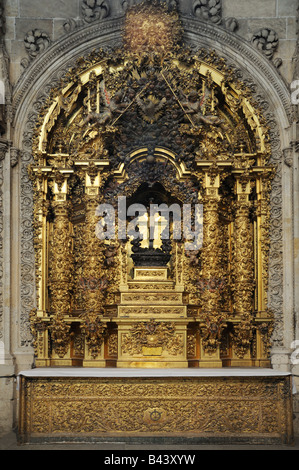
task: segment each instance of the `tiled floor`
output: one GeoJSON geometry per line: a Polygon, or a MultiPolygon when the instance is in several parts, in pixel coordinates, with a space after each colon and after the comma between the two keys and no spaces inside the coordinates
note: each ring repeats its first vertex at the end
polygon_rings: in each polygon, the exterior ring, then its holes
{"type": "Polygon", "coordinates": [[[148,451],[159,451],[164,453],[170,451],[178,451],[182,452],[186,451],[190,452],[204,450],[255,450],[299,450],[299,438],[296,439],[294,446],[272,445],[246,445],[242,444],[236,445],[218,445],[214,444],[186,445],[181,444],[179,445],[147,445],[129,444],[125,442],[121,442],[121,438],[114,442],[88,443],[53,443],[45,444],[41,443],[37,444],[30,444],[19,446],[17,443],[16,433],[12,432],[2,436],[0,436],[0,450],[87,450],[108,451],[112,450],[117,451],[144,451],[145,453],[148,451]]]}

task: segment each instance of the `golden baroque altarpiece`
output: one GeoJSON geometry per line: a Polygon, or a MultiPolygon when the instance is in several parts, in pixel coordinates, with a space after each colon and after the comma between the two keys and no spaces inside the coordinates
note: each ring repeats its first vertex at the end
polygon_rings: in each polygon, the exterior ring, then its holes
{"type": "Polygon", "coordinates": [[[31,314],[37,366],[130,367],[177,367],[270,366],[269,351],[274,320],[267,306],[267,290],[270,210],[269,199],[274,169],[269,163],[270,147],[266,122],[250,91],[223,59],[213,52],[202,49],[195,54],[182,43],[179,16],[161,6],[142,4],[128,10],[124,30],[124,48],[108,53],[101,49],[81,58],[52,92],[40,115],[33,141],[34,162],[29,170],[34,190],[34,218],[36,263],[37,307],[31,314]],[[133,261],[150,250],[116,235],[114,240],[100,240],[95,233],[99,218],[96,211],[99,204],[111,204],[118,211],[117,201],[121,197],[131,204],[138,203],[201,204],[203,208],[203,243],[199,250],[185,250],[185,239],[172,238],[151,252],[165,255],[168,261],[161,265],[152,258],[147,264],[133,261]]]}

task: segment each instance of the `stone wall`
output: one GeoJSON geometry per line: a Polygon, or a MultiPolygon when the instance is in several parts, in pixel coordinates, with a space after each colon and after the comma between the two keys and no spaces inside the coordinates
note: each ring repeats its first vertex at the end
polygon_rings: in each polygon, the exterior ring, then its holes
{"type": "MultiPolygon", "coordinates": [[[[122,15],[129,1],[119,0],[100,1],[76,0],[50,0],[46,2],[35,0],[7,0],[5,4],[6,26],[5,45],[10,58],[10,77],[14,84],[24,72],[24,68],[36,53],[40,52],[50,44],[57,41],[75,27],[96,21],[100,18],[109,18],[122,15]],[[99,8],[89,9],[88,5],[98,4],[99,8]],[[37,30],[37,34],[29,34],[37,30]]],[[[296,21],[297,0],[211,0],[207,1],[199,0],[179,0],[180,8],[182,14],[205,19],[213,23],[230,30],[263,50],[279,68],[280,72],[288,83],[293,79],[293,56],[295,51],[297,26],[296,21]],[[209,7],[204,7],[205,2],[209,7]],[[213,5],[219,6],[218,10],[213,5]]]]}
{"type": "MultiPolygon", "coordinates": [[[[28,313],[34,305],[34,265],[32,235],[30,224],[32,197],[26,169],[31,158],[30,141],[35,121],[42,103],[50,89],[51,84],[65,72],[77,51],[72,55],[69,48],[72,43],[80,55],[84,49],[84,38],[92,37],[90,44],[101,46],[101,37],[107,34],[112,45],[114,21],[123,16],[128,5],[141,2],[138,0],[2,0],[5,16],[5,23],[0,21],[0,29],[5,33],[0,43],[0,77],[5,82],[6,106],[5,130],[0,132],[0,197],[2,201],[0,216],[0,339],[4,344],[4,360],[0,362],[0,376],[8,377],[0,380],[0,433],[9,431],[16,422],[15,384],[10,376],[31,365],[33,359],[30,338],[28,313]],[[52,55],[57,52],[57,69],[52,55]],[[34,82],[36,70],[40,75],[34,82]],[[28,93],[27,101],[21,93],[28,93]]],[[[295,289],[299,281],[299,265],[298,261],[299,243],[298,222],[299,206],[298,152],[299,132],[296,122],[298,118],[298,106],[291,106],[290,98],[280,92],[284,88],[289,91],[292,80],[299,80],[298,37],[298,0],[166,0],[171,4],[178,3],[184,23],[193,42],[200,41],[230,57],[231,62],[236,61],[246,77],[252,77],[254,68],[250,62],[250,55],[266,65],[268,76],[263,77],[263,70],[259,71],[264,97],[257,88],[259,99],[271,102],[270,109],[265,105],[265,110],[273,126],[273,158],[278,167],[278,174],[273,195],[274,214],[273,231],[273,259],[271,299],[279,314],[278,329],[274,336],[273,367],[283,370],[290,370],[299,375],[299,365],[291,359],[293,341],[299,340],[299,289],[295,289]],[[225,39],[229,38],[236,55],[228,55],[228,43],[225,39]],[[203,21],[208,31],[202,32],[203,21]]],[[[298,418],[294,426],[299,433],[298,418]]],[[[295,410],[299,409],[296,401],[295,410]]]]}
{"type": "Polygon", "coordinates": [[[268,45],[273,47],[261,50],[273,52],[273,61],[278,67],[281,58],[282,63],[279,67],[279,71],[288,83],[293,79],[293,57],[296,45],[296,37],[297,29],[296,16],[297,0],[265,0],[261,1],[257,0],[244,1],[232,0],[223,0],[223,14],[226,16],[235,16],[238,23],[238,28],[236,33],[254,44],[258,47],[263,47],[263,38],[268,45]],[[276,33],[278,42],[274,41],[266,41],[270,38],[272,40],[273,34],[272,32],[276,33]],[[267,33],[270,29],[270,34],[267,33]]]}

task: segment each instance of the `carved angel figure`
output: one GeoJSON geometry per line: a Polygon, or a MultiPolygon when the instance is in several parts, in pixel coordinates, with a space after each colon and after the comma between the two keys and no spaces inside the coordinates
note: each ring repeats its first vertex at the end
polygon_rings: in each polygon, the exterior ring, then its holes
{"type": "Polygon", "coordinates": [[[111,267],[115,264],[117,260],[118,248],[119,248],[118,245],[113,245],[111,244],[107,246],[105,253],[105,262],[106,266],[111,267]]]}
{"type": "Polygon", "coordinates": [[[102,93],[104,103],[104,108],[103,112],[98,113],[94,111],[90,112],[83,122],[83,126],[84,125],[91,122],[93,124],[98,124],[102,126],[111,123],[115,114],[122,114],[127,105],[122,99],[124,94],[122,90],[118,91],[112,99],[109,93],[106,89],[104,85],[101,85],[102,93]]]}
{"type": "Polygon", "coordinates": [[[209,92],[202,96],[200,100],[198,94],[195,90],[192,90],[186,98],[186,101],[182,102],[186,114],[189,114],[192,120],[195,125],[200,125],[202,121],[204,124],[211,125],[221,125],[221,120],[217,116],[211,115],[203,115],[202,111],[202,107],[204,103],[207,99],[207,95],[209,92]]]}

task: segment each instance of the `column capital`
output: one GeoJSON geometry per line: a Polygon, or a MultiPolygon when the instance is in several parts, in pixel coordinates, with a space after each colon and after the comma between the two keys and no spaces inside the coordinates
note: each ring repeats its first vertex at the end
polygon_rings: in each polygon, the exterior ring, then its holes
{"type": "Polygon", "coordinates": [[[109,160],[92,160],[90,161],[75,161],[74,165],[81,168],[81,173],[83,176],[85,188],[85,192],[87,195],[95,197],[99,195],[101,189],[104,183],[104,175],[107,171],[110,165],[109,160]]]}
{"type": "Polygon", "coordinates": [[[51,174],[51,178],[54,184],[53,189],[54,197],[57,202],[62,201],[60,202],[66,201],[67,195],[69,191],[69,189],[68,180],[71,175],[73,172],[73,170],[68,170],[64,169],[58,170],[60,169],[54,169],[51,174]]]}

